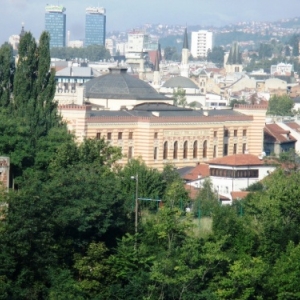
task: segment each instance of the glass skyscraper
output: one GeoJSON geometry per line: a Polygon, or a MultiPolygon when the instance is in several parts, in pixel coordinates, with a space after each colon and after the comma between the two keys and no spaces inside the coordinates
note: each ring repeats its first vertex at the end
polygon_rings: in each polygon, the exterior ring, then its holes
{"type": "Polygon", "coordinates": [[[85,34],[85,46],[96,45],[101,45],[105,46],[106,24],[106,19],[105,10],[104,8],[96,7],[90,7],[86,9],[86,13],[85,34]]]}
{"type": "Polygon", "coordinates": [[[45,23],[45,30],[49,32],[50,36],[50,48],[57,47],[65,47],[66,45],[66,17],[65,13],[64,13],[66,9],[62,6],[56,6],[52,5],[54,6],[46,6],[45,23]]]}

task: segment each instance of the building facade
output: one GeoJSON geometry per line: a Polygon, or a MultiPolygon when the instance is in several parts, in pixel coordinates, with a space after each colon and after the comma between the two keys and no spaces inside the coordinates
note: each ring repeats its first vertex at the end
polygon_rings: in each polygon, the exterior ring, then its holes
{"type": "Polygon", "coordinates": [[[143,103],[132,110],[110,111],[94,111],[90,105],[72,105],[60,106],[60,111],[67,123],[69,130],[73,131],[79,142],[86,138],[98,139],[103,138],[113,145],[122,149],[123,158],[119,163],[124,164],[132,158],[142,158],[148,166],[160,169],[167,163],[172,163],[177,167],[192,166],[199,162],[205,162],[215,158],[226,156],[233,154],[250,153],[254,155],[260,155],[263,147],[263,130],[265,119],[266,107],[262,106],[251,107],[246,105],[235,110],[220,110],[198,111],[171,106],[161,103],[143,103]]]}
{"type": "Polygon", "coordinates": [[[201,30],[196,32],[192,32],[191,37],[191,55],[196,58],[199,57],[207,57],[208,50],[212,50],[213,46],[213,33],[209,31],[205,30],[201,30]]]}
{"type": "Polygon", "coordinates": [[[45,29],[50,35],[50,48],[57,47],[65,47],[66,45],[66,20],[65,7],[61,6],[49,5],[45,8],[46,13],[45,16],[45,29]]]}
{"type": "Polygon", "coordinates": [[[96,45],[100,45],[105,46],[106,28],[106,20],[105,9],[100,7],[90,7],[86,8],[86,13],[85,34],[85,46],[96,45]]]}

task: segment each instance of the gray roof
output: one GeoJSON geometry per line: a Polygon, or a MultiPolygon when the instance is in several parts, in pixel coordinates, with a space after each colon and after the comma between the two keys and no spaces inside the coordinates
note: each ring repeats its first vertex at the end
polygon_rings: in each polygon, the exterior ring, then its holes
{"type": "Polygon", "coordinates": [[[88,67],[67,67],[57,72],[56,73],[56,77],[86,77],[90,78],[94,76],[93,75],[92,68],[88,67]]]}
{"type": "Polygon", "coordinates": [[[127,74],[127,68],[109,68],[110,73],[93,79],[85,84],[85,98],[112,99],[124,99],[147,100],[170,100],[169,98],[159,93],[152,87],[147,83],[139,79],[127,74]]]}
{"type": "Polygon", "coordinates": [[[199,89],[199,87],[190,79],[186,77],[180,76],[175,76],[177,77],[173,77],[166,81],[163,85],[163,87],[170,88],[188,88],[199,89]]]}
{"type": "Polygon", "coordinates": [[[207,116],[241,116],[244,114],[238,112],[231,109],[213,110],[202,111],[204,110],[194,110],[187,108],[179,108],[175,106],[171,105],[158,105],[155,103],[143,103],[142,105],[137,105],[131,110],[125,110],[113,111],[99,110],[91,111],[91,117],[96,116],[142,116],[149,117],[153,116],[153,112],[159,112],[159,117],[199,117],[204,116],[204,111],[207,116]],[[147,109],[147,104],[149,104],[149,109],[147,109]]]}

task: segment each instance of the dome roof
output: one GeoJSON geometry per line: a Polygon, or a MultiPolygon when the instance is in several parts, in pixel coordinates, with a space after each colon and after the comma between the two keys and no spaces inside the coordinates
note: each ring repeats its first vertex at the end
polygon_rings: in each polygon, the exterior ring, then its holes
{"type": "Polygon", "coordinates": [[[186,88],[199,89],[199,87],[190,79],[186,77],[180,76],[175,76],[177,77],[173,77],[166,81],[163,85],[163,87],[170,88],[186,88]]]}
{"type": "Polygon", "coordinates": [[[147,100],[163,100],[170,99],[165,96],[159,93],[152,87],[147,83],[128,74],[127,73],[127,68],[110,68],[110,73],[108,74],[97,77],[89,81],[85,85],[85,98],[112,99],[124,99],[147,100]]]}

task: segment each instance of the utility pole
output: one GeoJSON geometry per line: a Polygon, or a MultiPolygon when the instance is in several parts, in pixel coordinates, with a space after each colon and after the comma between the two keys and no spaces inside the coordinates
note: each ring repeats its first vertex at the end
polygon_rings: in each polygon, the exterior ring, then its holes
{"type": "Polygon", "coordinates": [[[135,177],[136,185],[136,192],[135,207],[135,232],[137,235],[138,231],[138,175],[137,173],[135,177]]]}
{"type": "Polygon", "coordinates": [[[137,241],[138,225],[138,174],[134,175],[136,176],[131,176],[131,178],[133,181],[134,179],[136,184],[135,201],[135,241],[134,248],[136,251],[137,245],[137,241]]]}

